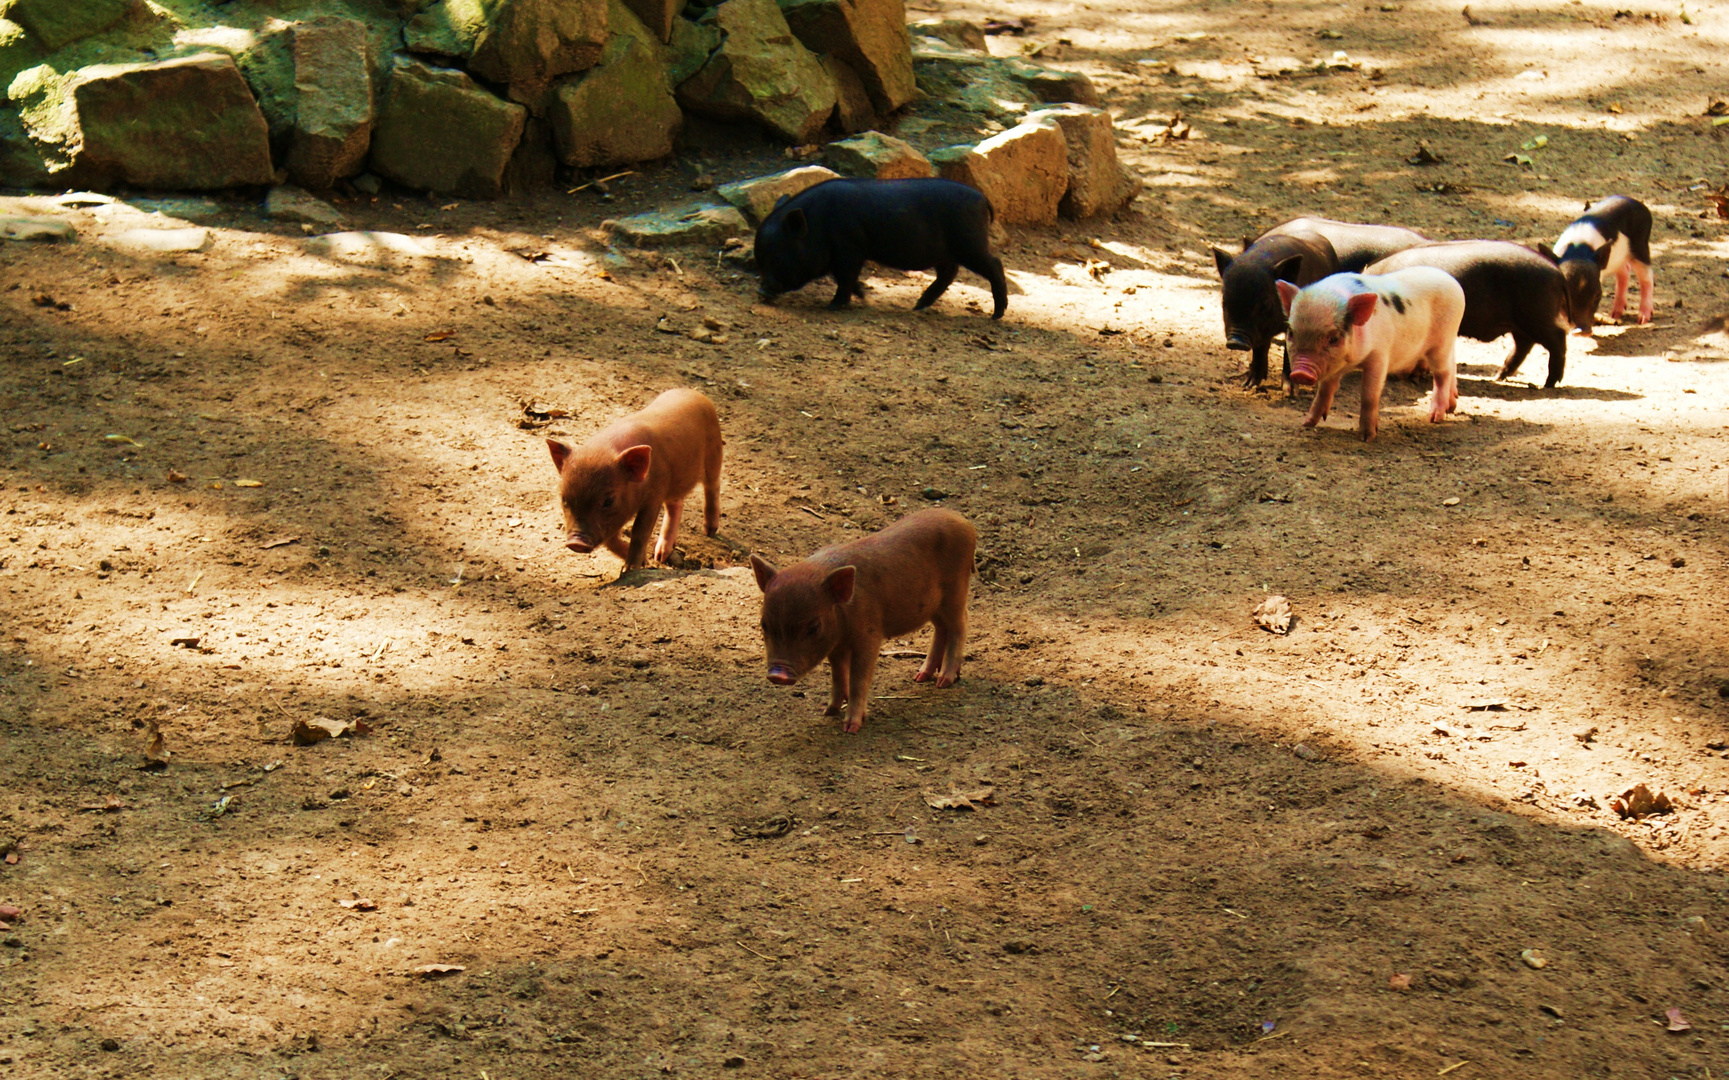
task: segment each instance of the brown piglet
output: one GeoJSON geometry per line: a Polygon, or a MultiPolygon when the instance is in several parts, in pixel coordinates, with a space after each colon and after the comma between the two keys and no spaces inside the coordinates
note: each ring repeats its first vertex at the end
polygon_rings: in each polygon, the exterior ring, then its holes
{"type": "Polygon", "coordinates": [[[934,624],[933,641],[915,681],[933,680],[942,688],[958,681],[967,626],[966,607],[976,545],[976,531],[964,517],[944,509],[927,509],[906,517],[876,533],[848,543],[823,548],[805,560],[780,570],[758,555],[751,558],[757,582],[764,593],[761,623],[766,645],[769,682],[790,686],[826,658],[831,669],[831,697],[824,715],[839,716],[845,708],[844,733],[858,733],[865,716],[870,685],[883,641],[934,624]]]}
{"type": "Polygon", "coordinates": [[[588,553],[603,545],[624,560],[626,571],[646,565],[648,540],[664,506],[668,515],[653,556],[663,563],[673,554],[685,498],[700,482],[704,492],[705,534],[714,536],[719,526],[720,475],[723,443],[716,409],[708,397],[691,389],[665,391],[640,411],[615,421],[575,448],[549,438],[547,444],[559,476],[559,497],[567,533],[566,547],[577,553],[588,553]],[[626,523],[632,524],[628,546],[619,534],[626,523]]]}

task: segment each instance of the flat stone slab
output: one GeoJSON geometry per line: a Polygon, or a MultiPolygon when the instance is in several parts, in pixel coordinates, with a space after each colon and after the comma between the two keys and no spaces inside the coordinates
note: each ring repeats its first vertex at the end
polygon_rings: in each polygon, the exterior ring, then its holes
{"type": "Polygon", "coordinates": [[[48,242],[70,241],[76,239],[76,230],[70,223],[54,218],[24,217],[0,217],[0,237],[10,240],[21,241],[48,242]]]}
{"type": "Polygon", "coordinates": [[[603,221],[600,228],[608,235],[638,247],[649,248],[718,243],[728,238],[743,235],[751,231],[749,223],[738,209],[728,204],[707,202],[693,204],[603,221]]]}
{"type": "Polygon", "coordinates": [[[784,196],[789,197],[827,180],[839,178],[839,174],[825,167],[812,165],[747,179],[724,185],[716,189],[716,194],[742,211],[753,225],[761,223],[772,211],[777,201],[784,196]]]}
{"type": "Polygon", "coordinates": [[[112,238],[117,245],[136,249],[160,253],[177,253],[200,252],[208,250],[213,245],[213,237],[209,229],[198,227],[167,229],[138,228],[126,230],[112,238]]]}
{"type": "Polygon", "coordinates": [[[285,185],[271,189],[266,198],[264,208],[265,215],[276,219],[327,226],[341,226],[345,220],[337,208],[297,187],[285,185]]]}
{"type": "Polygon", "coordinates": [[[428,258],[433,254],[423,242],[405,234],[377,231],[345,231],[324,234],[308,238],[305,242],[306,251],[316,256],[354,262],[386,262],[401,258],[428,258]]]}

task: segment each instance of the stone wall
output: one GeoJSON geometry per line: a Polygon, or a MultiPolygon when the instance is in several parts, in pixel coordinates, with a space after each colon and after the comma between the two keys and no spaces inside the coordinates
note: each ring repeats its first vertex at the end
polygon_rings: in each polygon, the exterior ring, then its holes
{"type": "MultiPolygon", "coordinates": [[[[878,176],[930,174],[932,167],[914,148],[870,130],[924,97],[941,94],[962,111],[977,105],[982,127],[1000,128],[1004,107],[1024,113],[1051,101],[1094,102],[1086,77],[988,56],[976,27],[906,23],[904,0],[305,0],[302,12],[285,0],[232,0],[221,7],[128,0],[0,0],[0,184],[11,186],[207,190],[286,183],[324,192],[368,174],[411,189],[492,198],[528,177],[549,177],[554,161],[573,168],[614,168],[670,156],[689,117],[749,126],[796,146],[865,133],[860,153],[842,146],[833,157],[850,174],[871,173],[873,154],[895,159],[878,176]]],[[[1011,221],[1043,219],[1045,203],[1088,214],[1121,205],[1115,180],[1069,185],[1067,165],[1114,155],[1109,116],[1054,112],[1037,123],[1042,135],[1006,137],[931,155],[942,173],[995,190],[1011,221]],[[1011,174],[1022,157],[1040,162],[1042,193],[1028,202],[1011,174]],[[992,149],[1003,142],[1040,147],[1031,155],[992,149]]]]}

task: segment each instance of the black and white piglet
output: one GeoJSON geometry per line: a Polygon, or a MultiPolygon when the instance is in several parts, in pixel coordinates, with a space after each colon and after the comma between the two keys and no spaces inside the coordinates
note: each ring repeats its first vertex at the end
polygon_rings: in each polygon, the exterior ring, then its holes
{"type": "Polygon", "coordinates": [[[922,294],[915,308],[926,309],[940,297],[963,266],[990,281],[994,307],[992,318],[1001,319],[1007,307],[1007,285],[1001,260],[991,252],[988,234],[994,211],[985,195],[973,188],[950,180],[924,178],[887,180],[831,179],[780,201],[756,232],[755,257],[760,277],[760,294],[767,299],[799,288],[820,277],[831,276],[837,288],[829,307],[844,308],[855,295],[863,297],[859,277],[866,261],[901,270],[936,270],[936,279],[922,294]]]}
{"type": "Polygon", "coordinates": [[[1640,201],[1616,194],[1587,207],[1583,215],[1565,229],[1552,249],[1566,282],[1571,321],[1583,334],[1590,336],[1601,297],[1601,276],[1611,274],[1615,275],[1616,291],[1609,318],[1617,321],[1625,310],[1630,270],[1638,279],[1640,290],[1639,323],[1650,323],[1654,310],[1654,285],[1649,244],[1653,223],[1651,211],[1640,201]]]}

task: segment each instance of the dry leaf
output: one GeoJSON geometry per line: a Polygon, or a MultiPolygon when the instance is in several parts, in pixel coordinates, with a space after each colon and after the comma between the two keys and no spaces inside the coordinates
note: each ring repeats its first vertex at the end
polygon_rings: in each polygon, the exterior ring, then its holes
{"type": "Polygon", "coordinates": [[[1668,1020],[1667,1030],[1676,1033],[1688,1031],[1692,1028],[1691,1023],[1685,1019],[1679,1007],[1673,1007],[1666,1010],[1665,1015],[1668,1020]]]}
{"type": "Polygon", "coordinates": [[[1290,602],[1281,595],[1274,595],[1262,602],[1252,613],[1255,622],[1264,629],[1279,635],[1288,634],[1294,618],[1290,602]]]}
{"type": "Polygon", "coordinates": [[[233,482],[235,487],[248,488],[255,488],[263,486],[263,482],[252,479],[240,479],[233,482]]]}
{"type": "Polygon", "coordinates": [[[455,331],[437,331],[428,334],[422,339],[426,342],[441,342],[449,340],[455,336],[455,331]]]}
{"type": "Polygon", "coordinates": [[[146,761],[145,768],[166,768],[172,753],[166,749],[164,735],[157,721],[151,720],[148,726],[148,744],[144,754],[146,761]]]}
{"type": "Polygon", "coordinates": [[[302,538],[298,535],[293,535],[282,537],[274,538],[261,545],[260,550],[268,550],[298,542],[302,538]]]}
{"type": "Polygon", "coordinates": [[[83,812],[115,812],[125,809],[124,804],[116,797],[110,797],[102,803],[80,805],[79,810],[83,812]]]}
{"type": "Polygon", "coordinates": [[[933,809],[959,809],[974,810],[984,806],[995,805],[995,787],[985,786],[965,790],[951,789],[947,794],[941,794],[927,791],[923,793],[924,802],[933,809]]]}
{"type": "Polygon", "coordinates": [[[1412,982],[1410,974],[1396,973],[1390,977],[1389,984],[1392,989],[1402,991],[1410,989],[1412,982]]]}
{"type": "Polygon", "coordinates": [[[729,826],[734,834],[734,839],[767,839],[780,837],[791,831],[796,819],[787,814],[775,814],[755,822],[744,824],[736,824],[729,826]]]}
{"type": "Polygon", "coordinates": [[[437,964],[427,964],[413,969],[414,973],[431,978],[434,978],[465,971],[465,966],[461,965],[437,964]]]}
{"type": "Polygon", "coordinates": [[[1611,802],[1611,807],[1623,820],[1630,817],[1637,819],[1648,815],[1672,812],[1676,808],[1671,800],[1664,794],[1660,792],[1654,795],[1645,784],[1639,784],[1624,792],[1611,802]]]}
{"type": "Polygon", "coordinates": [[[371,727],[362,720],[341,721],[323,717],[315,717],[310,721],[296,720],[291,731],[291,738],[294,745],[300,746],[311,745],[328,739],[340,737],[351,734],[362,735],[369,733],[371,727]]]}
{"type": "Polygon", "coordinates": [[[370,899],[354,899],[352,900],[339,900],[338,903],[345,908],[361,911],[373,911],[377,909],[376,903],[370,899]]]}
{"type": "Polygon", "coordinates": [[[170,468],[166,476],[168,482],[177,484],[184,483],[188,480],[188,476],[170,468]]]}

